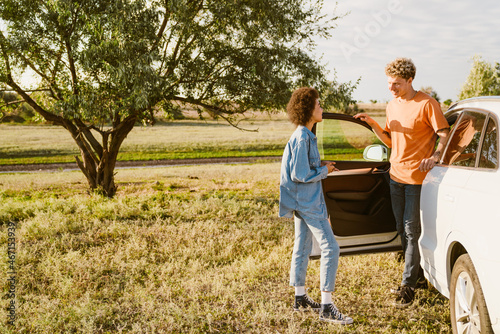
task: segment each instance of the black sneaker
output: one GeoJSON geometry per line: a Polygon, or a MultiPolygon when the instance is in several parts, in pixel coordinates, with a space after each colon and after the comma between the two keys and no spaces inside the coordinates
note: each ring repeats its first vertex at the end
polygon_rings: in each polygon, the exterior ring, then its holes
{"type": "Polygon", "coordinates": [[[305,311],[309,310],[320,311],[321,309],[321,305],[313,300],[306,294],[305,295],[299,296],[295,296],[294,311],[305,311]]]}
{"type": "Polygon", "coordinates": [[[402,287],[400,286],[396,287],[398,288],[391,288],[390,290],[391,294],[398,295],[400,295],[402,287]]]}
{"type": "Polygon", "coordinates": [[[396,300],[394,304],[397,308],[405,308],[407,307],[413,302],[415,294],[415,289],[408,286],[403,285],[400,290],[399,294],[396,298],[396,300]]]}
{"type": "MultiPolygon", "coordinates": [[[[416,284],[415,289],[427,289],[428,287],[428,283],[426,279],[421,277],[420,276],[416,284]]],[[[391,293],[396,295],[400,295],[401,293],[402,286],[398,286],[397,288],[391,288],[390,291],[391,293]]]]}
{"type": "Polygon", "coordinates": [[[331,304],[321,304],[321,310],[320,317],[319,315],[320,320],[342,325],[352,324],[353,323],[353,319],[342,314],[341,314],[333,303],[329,303],[331,304]]]}

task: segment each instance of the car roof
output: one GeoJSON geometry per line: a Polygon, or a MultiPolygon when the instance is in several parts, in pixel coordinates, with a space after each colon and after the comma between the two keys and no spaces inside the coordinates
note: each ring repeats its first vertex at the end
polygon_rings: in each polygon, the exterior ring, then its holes
{"type": "Polygon", "coordinates": [[[448,110],[450,111],[455,109],[470,108],[486,109],[500,116],[500,96],[481,96],[479,97],[475,97],[462,100],[452,104],[448,110]]]}

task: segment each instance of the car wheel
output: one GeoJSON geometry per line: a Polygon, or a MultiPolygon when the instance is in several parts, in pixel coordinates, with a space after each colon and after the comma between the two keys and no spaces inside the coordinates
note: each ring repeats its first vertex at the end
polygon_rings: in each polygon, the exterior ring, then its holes
{"type": "Polygon", "coordinates": [[[460,256],[454,265],[451,278],[450,297],[450,304],[451,322],[454,333],[493,333],[483,293],[480,285],[479,280],[471,259],[468,253],[460,256]]]}

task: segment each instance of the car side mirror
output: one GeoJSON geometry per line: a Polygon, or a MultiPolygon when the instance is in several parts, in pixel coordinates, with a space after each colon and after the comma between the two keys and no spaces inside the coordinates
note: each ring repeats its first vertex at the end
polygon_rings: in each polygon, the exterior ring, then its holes
{"type": "Polygon", "coordinates": [[[388,157],[388,151],[387,147],[384,146],[379,144],[373,144],[375,145],[370,145],[364,149],[363,156],[364,159],[368,161],[376,161],[378,162],[383,161],[387,161],[388,157]]]}

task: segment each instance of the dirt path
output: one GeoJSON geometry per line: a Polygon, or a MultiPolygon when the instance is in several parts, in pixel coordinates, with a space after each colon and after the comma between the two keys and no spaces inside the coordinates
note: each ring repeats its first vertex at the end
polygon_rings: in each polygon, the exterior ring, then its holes
{"type": "MultiPolygon", "coordinates": [[[[230,158],[221,158],[199,159],[166,160],[136,161],[118,161],[116,167],[117,168],[158,167],[165,166],[188,165],[213,164],[221,164],[262,162],[271,161],[273,162],[280,161],[281,157],[234,157],[230,158]]],[[[74,163],[35,164],[15,165],[0,165],[0,173],[17,172],[27,172],[50,171],[60,171],[79,170],[76,162],[74,163]]]]}

